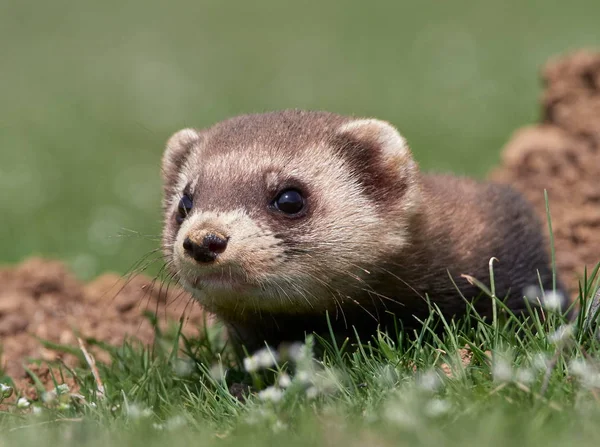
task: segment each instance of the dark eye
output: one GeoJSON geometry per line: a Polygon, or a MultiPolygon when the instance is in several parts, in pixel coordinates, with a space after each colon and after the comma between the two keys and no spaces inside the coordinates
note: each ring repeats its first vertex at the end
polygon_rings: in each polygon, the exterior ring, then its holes
{"type": "Polygon", "coordinates": [[[177,211],[176,220],[180,225],[189,214],[192,210],[193,204],[192,198],[186,193],[181,198],[179,202],[177,211]]]}
{"type": "Polygon", "coordinates": [[[300,213],[303,209],[305,204],[304,199],[302,195],[298,190],[292,189],[288,189],[281,192],[276,198],[273,203],[274,207],[278,210],[286,214],[290,215],[294,215],[300,213]]]}

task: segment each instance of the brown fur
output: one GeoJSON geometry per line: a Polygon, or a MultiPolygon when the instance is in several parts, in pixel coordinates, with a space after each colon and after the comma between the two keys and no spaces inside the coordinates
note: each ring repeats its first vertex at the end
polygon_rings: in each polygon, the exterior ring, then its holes
{"type": "MultiPolygon", "coordinates": [[[[463,315],[466,306],[449,277],[449,273],[465,298],[474,299],[480,292],[460,276],[467,273],[488,284],[488,262],[494,256],[496,293],[515,311],[524,311],[523,289],[538,284],[538,271],[545,289],[551,288],[551,269],[539,222],[524,199],[509,187],[449,176],[420,174],[405,141],[391,125],[382,121],[356,119],[323,112],[287,111],[234,117],[203,131],[183,130],[169,139],[163,160],[165,226],[163,234],[163,249],[181,283],[208,309],[225,321],[238,345],[252,350],[264,345],[302,339],[307,332],[327,333],[326,312],[337,335],[344,338],[356,330],[366,338],[379,326],[392,327],[399,318],[405,328],[417,327],[417,319],[425,319],[430,312],[427,297],[449,317],[463,315]],[[184,253],[181,247],[184,237],[200,240],[211,231],[229,239],[228,247],[211,265],[199,265],[184,253]],[[292,219],[267,207],[280,190],[291,187],[301,190],[307,203],[302,216],[292,219]],[[192,195],[195,207],[180,227],[175,221],[176,207],[184,191],[192,195]]],[[[482,298],[475,306],[482,315],[491,315],[491,300],[482,298]]]]}

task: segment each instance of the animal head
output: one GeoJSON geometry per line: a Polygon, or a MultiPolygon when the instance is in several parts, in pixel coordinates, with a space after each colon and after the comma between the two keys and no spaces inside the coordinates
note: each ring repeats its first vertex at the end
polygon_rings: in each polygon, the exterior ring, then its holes
{"type": "Polygon", "coordinates": [[[308,312],[334,308],[336,300],[345,299],[368,282],[370,268],[403,248],[408,241],[407,226],[419,203],[417,166],[404,139],[391,124],[375,119],[357,119],[329,113],[289,110],[240,116],[224,121],[204,130],[184,129],[174,134],[168,141],[162,163],[164,186],[163,208],[164,212],[163,251],[171,268],[182,285],[208,309],[217,313],[242,315],[245,311],[308,312]]]}

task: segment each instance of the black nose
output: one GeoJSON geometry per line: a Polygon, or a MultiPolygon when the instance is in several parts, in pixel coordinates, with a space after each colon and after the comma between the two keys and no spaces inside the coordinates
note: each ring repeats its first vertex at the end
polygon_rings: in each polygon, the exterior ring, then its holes
{"type": "Polygon", "coordinates": [[[216,259],[217,255],[224,252],[227,246],[228,240],[214,234],[208,234],[203,239],[201,244],[197,244],[188,237],[187,236],[183,243],[183,247],[186,253],[198,262],[203,263],[207,263],[212,262],[216,259]]]}

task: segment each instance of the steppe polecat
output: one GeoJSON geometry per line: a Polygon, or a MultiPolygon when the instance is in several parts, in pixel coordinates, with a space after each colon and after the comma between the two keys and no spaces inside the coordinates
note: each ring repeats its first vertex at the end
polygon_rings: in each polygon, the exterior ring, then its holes
{"type": "MultiPolygon", "coordinates": [[[[477,297],[481,291],[459,275],[468,274],[489,285],[489,261],[493,256],[499,260],[494,267],[496,292],[514,312],[525,311],[524,288],[541,284],[546,289],[552,289],[552,272],[541,225],[526,201],[509,187],[445,175],[421,174],[405,140],[390,123],[374,119],[358,119],[329,113],[290,110],[241,116],[223,121],[205,130],[183,129],[169,139],[163,159],[164,193],[164,252],[180,283],[208,310],[224,321],[233,340],[250,351],[260,347],[303,339],[306,333],[328,334],[326,311],[337,336],[352,336],[355,328],[364,340],[377,330],[401,322],[404,328],[415,327],[430,314],[427,296],[447,317],[464,315],[466,305],[449,276],[468,300],[477,297]]],[[[491,299],[483,297],[475,303],[480,315],[492,315],[491,299]]]]}

